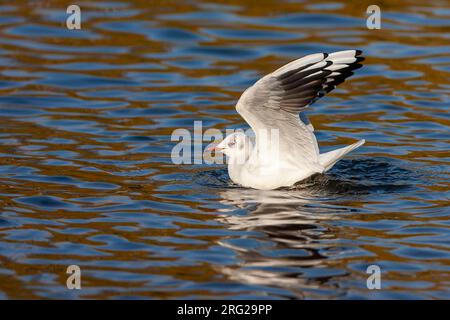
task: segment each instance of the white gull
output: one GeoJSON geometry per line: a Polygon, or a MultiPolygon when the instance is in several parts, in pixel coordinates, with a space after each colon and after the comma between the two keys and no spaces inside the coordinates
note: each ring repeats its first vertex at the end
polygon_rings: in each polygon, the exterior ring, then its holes
{"type": "Polygon", "coordinates": [[[219,150],[228,156],[228,172],[232,181],[244,187],[267,190],[290,186],[316,173],[322,173],[332,168],[335,163],[351,151],[364,144],[365,140],[361,140],[349,146],[320,154],[313,127],[303,112],[307,107],[341,83],[354,73],[352,71],[362,66],[360,62],[365,59],[360,57],[361,51],[357,50],[348,50],[331,53],[320,53],[309,55],[291,62],[258,80],[255,84],[244,91],[236,105],[236,109],[253,130],[255,134],[255,143],[254,147],[250,137],[240,132],[231,134],[213,149],[219,150]]]}

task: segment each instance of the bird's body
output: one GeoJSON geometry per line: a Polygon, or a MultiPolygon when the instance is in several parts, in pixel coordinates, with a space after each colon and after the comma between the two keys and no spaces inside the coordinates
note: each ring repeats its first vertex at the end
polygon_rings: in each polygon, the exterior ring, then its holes
{"type": "MultiPolygon", "coordinates": [[[[234,163],[231,159],[228,165],[228,173],[232,181],[244,187],[265,190],[270,190],[282,187],[288,187],[317,173],[323,173],[327,171],[339,160],[351,151],[364,144],[365,140],[361,140],[352,145],[319,155],[319,163],[313,163],[297,162],[297,164],[281,161],[277,161],[276,157],[269,157],[260,162],[249,160],[243,163],[234,163]]],[[[257,151],[254,147],[252,156],[256,157],[257,151]]]]}
{"type": "Polygon", "coordinates": [[[250,138],[242,133],[235,133],[230,135],[216,147],[229,156],[228,172],[232,181],[244,187],[267,190],[290,186],[316,173],[322,173],[328,170],[345,155],[363,144],[364,139],[346,147],[325,153],[320,154],[313,128],[303,111],[316,100],[333,89],[340,83],[353,74],[352,70],[358,69],[363,58],[359,57],[361,52],[357,50],[348,50],[329,54],[323,53],[313,54],[291,62],[259,80],[242,94],[236,106],[237,110],[248,123],[254,131],[256,137],[254,145],[250,138]]]}

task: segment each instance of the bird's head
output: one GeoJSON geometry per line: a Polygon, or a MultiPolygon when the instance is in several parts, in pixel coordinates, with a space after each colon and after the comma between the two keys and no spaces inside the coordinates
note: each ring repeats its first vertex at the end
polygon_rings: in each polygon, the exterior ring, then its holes
{"type": "Polygon", "coordinates": [[[213,148],[214,150],[219,151],[223,153],[235,161],[242,160],[242,164],[246,161],[253,147],[252,141],[248,136],[241,132],[237,132],[227,136],[223,141],[213,148]]]}

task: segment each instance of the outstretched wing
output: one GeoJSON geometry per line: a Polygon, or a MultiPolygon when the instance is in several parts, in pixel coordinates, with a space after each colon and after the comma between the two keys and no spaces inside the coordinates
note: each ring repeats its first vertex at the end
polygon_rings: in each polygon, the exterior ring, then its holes
{"type": "Polygon", "coordinates": [[[247,122],[255,132],[257,148],[271,143],[268,134],[261,135],[261,131],[268,132],[273,129],[278,130],[279,156],[280,160],[294,165],[300,162],[302,166],[308,166],[315,171],[321,168],[318,161],[319,151],[312,125],[299,120],[299,113],[305,109],[319,98],[332,90],[347,78],[353,75],[352,71],[361,67],[360,62],[365,59],[360,57],[361,51],[357,50],[347,50],[329,54],[323,53],[312,54],[291,62],[259,80],[242,94],[236,106],[237,111],[247,122]]]}

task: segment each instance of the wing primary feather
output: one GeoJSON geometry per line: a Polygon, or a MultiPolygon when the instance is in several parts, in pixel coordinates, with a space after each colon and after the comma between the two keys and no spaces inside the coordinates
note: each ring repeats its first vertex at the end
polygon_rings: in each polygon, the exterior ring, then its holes
{"type": "Polygon", "coordinates": [[[305,65],[295,69],[285,72],[278,76],[279,81],[280,80],[284,80],[292,75],[297,73],[315,64],[316,63],[312,63],[305,65]]]}
{"type": "Polygon", "coordinates": [[[326,70],[319,70],[319,73],[315,75],[305,78],[306,77],[301,77],[295,81],[296,82],[282,84],[283,89],[286,91],[292,90],[293,89],[298,88],[304,85],[312,82],[316,80],[321,79],[326,77],[332,73],[332,71],[326,70]]]}
{"type": "Polygon", "coordinates": [[[314,68],[304,71],[302,71],[295,73],[284,79],[280,79],[279,77],[277,80],[281,82],[282,85],[286,85],[294,83],[296,83],[297,80],[302,79],[309,75],[311,75],[319,71],[323,70],[323,68],[314,68]]]}

